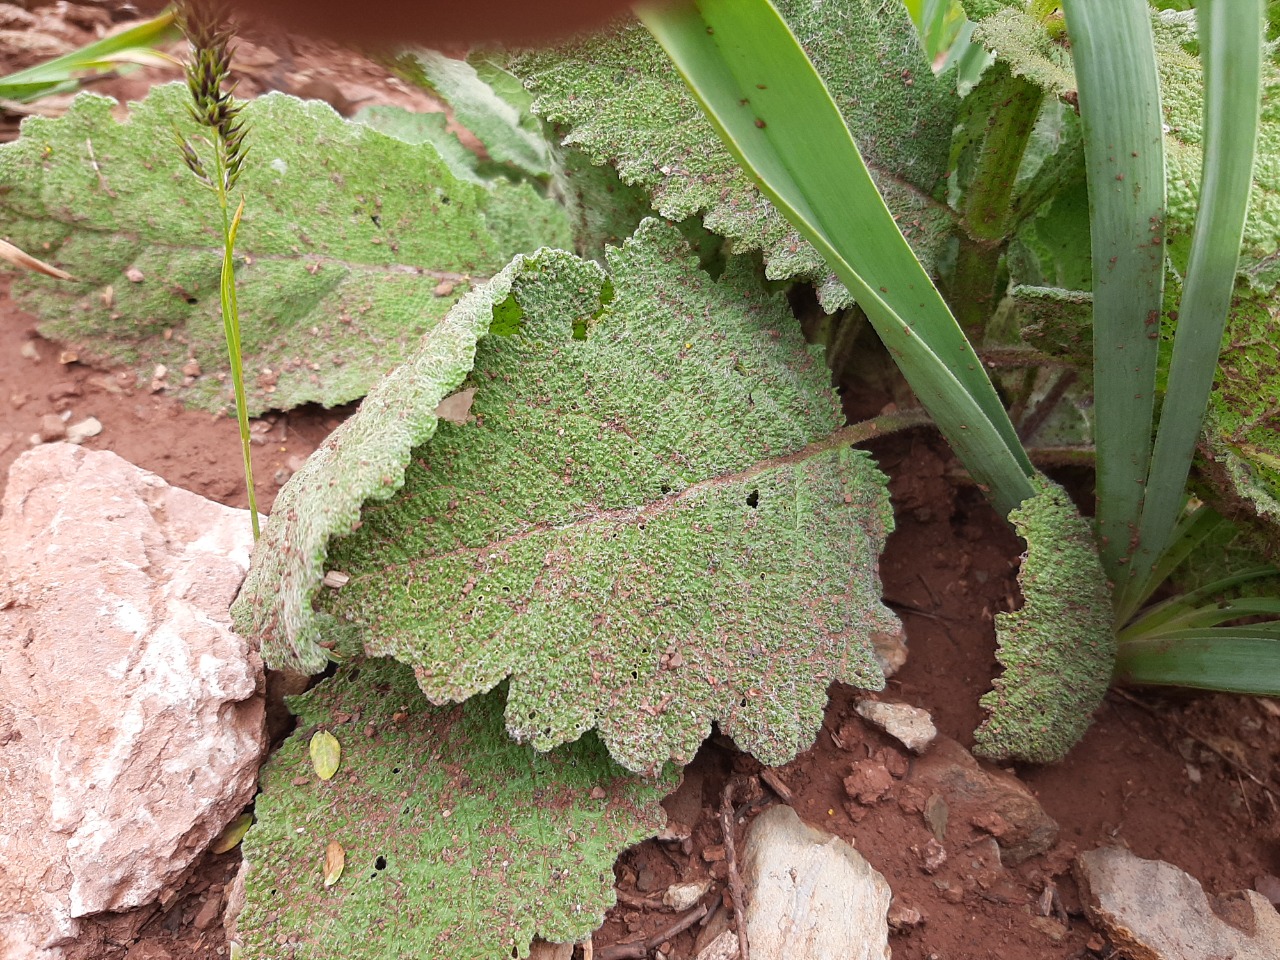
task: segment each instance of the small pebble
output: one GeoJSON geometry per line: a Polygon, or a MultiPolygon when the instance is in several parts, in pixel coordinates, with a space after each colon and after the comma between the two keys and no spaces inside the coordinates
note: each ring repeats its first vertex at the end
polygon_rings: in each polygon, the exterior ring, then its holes
{"type": "Polygon", "coordinates": [[[100,421],[93,417],[89,417],[66,428],[66,440],[74,444],[82,444],[86,439],[102,434],[103,426],[100,421]]]}
{"type": "Polygon", "coordinates": [[[41,442],[53,442],[63,439],[67,433],[66,423],[58,414],[46,414],[41,417],[38,436],[41,442]]]}

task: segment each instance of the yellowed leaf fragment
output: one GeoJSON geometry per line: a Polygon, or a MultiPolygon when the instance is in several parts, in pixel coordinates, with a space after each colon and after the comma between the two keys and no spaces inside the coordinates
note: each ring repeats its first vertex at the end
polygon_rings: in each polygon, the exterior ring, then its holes
{"type": "Polygon", "coordinates": [[[313,766],[318,776],[323,780],[328,780],[332,778],[339,768],[341,756],[341,747],[337,738],[327,731],[322,730],[315,733],[311,739],[309,750],[313,766]]]}
{"type": "Polygon", "coordinates": [[[330,840],[326,846],[323,879],[326,888],[335,884],[341,876],[345,865],[345,850],[337,840],[330,840]]]}
{"type": "Polygon", "coordinates": [[[218,854],[226,852],[238,845],[253,823],[253,815],[249,813],[244,813],[232,821],[224,830],[211,846],[212,852],[218,854]]]}

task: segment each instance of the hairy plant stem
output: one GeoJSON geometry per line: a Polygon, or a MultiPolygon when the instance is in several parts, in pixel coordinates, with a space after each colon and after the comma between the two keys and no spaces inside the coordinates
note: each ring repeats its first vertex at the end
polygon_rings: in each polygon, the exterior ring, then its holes
{"type": "Polygon", "coordinates": [[[1043,91],[1023,77],[1012,74],[1006,65],[998,64],[991,69],[992,95],[986,130],[965,198],[956,267],[950,285],[949,302],[961,327],[977,343],[999,300],[996,288],[999,263],[1012,232],[1013,195],[1018,171],[1042,104],[1043,91]]]}

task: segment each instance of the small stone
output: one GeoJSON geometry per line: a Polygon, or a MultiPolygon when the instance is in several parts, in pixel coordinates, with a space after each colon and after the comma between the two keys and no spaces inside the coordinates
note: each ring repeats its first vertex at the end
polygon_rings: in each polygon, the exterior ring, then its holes
{"type": "Polygon", "coordinates": [[[958,742],[939,736],[929,752],[915,761],[906,782],[930,793],[937,793],[946,800],[951,818],[957,821],[988,813],[997,813],[1008,827],[998,839],[1004,862],[1012,866],[1049,849],[1057,839],[1058,825],[1045,812],[1031,791],[1015,777],[1003,772],[984,769],[958,742]]]}
{"type": "Polygon", "coordinates": [[[736,960],[740,954],[740,940],[735,930],[724,930],[696,954],[696,960],[736,960]]]}
{"type": "Polygon", "coordinates": [[[67,431],[66,424],[58,414],[46,414],[41,417],[38,435],[40,442],[48,443],[64,439],[67,431]]]}
{"type": "Polygon", "coordinates": [[[1047,936],[1053,943],[1060,943],[1066,936],[1069,931],[1067,927],[1059,921],[1049,917],[1031,917],[1028,925],[1047,936]]]}
{"type": "Polygon", "coordinates": [[[742,878],[747,891],[746,929],[752,960],[881,960],[889,955],[887,913],[892,896],[888,883],[850,844],[828,833],[804,824],[790,806],[776,805],[763,812],[750,826],[742,858],[742,878]]]}
{"type": "Polygon", "coordinates": [[[63,365],[69,365],[79,361],[79,357],[77,352],[73,350],[64,350],[59,352],[59,363],[63,365]]]}
{"type": "Polygon", "coordinates": [[[937,736],[937,730],[928,711],[904,703],[891,703],[865,699],[857,702],[855,708],[859,715],[897,740],[913,752],[922,753],[937,736]]]}
{"type": "Polygon", "coordinates": [[[199,362],[195,358],[191,358],[183,365],[182,370],[183,376],[196,377],[201,376],[201,367],[199,362]]]}
{"type": "Polygon", "coordinates": [[[852,766],[852,773],[844,779],[844,788],[848,796],[867,806],[874,805],[891,791],[895,781],[884,763],[873,759],[856,761],[852,766]]]}
{"type": "Polygon", "coordinates": [[[724,845],[711,845],[704,848],[702,852],[702,859],[707,863],[722,861],[726,859],[726,851],[724,845]]]}
{"type": "Polygon", "coordinates": [[[923,869],[928,873],[934,873],[944,865],[947,860],[947,854],[944,846],[935,839],[931,837],[926,843],[922,851],[915,848],[920,855],[923,869]]]}
{"type": "Polygon", "coordinates": [[[663,904],[677,912],[682,912],[691,908],[708,892],[711,886],[710,879],[697,882],[671,885],[664,893],[662,899],[663,904]]]}
{"type": "Polygon", "coordinates": [[[888,909],[887,918],[888,925],[895,930],[902,931],[918,926],[924,922],[924,917],[920,911],[904,904],[895,898],[888,909]]]}
{"type": "Polygon", "coordinates": [[[79,384],[71,380],[60,381],[52,385],[46,395],[50,401],[55,401],[74,397],[78,397],[82,395],[82,389],[79,384]]]}
{"type": "Polygon", "coordinates": [[[455,286],[454,282],[448,280],[444,280],[436,285],[433,292],[436,297],[445,297],[450,295],[454,292],[455,286]]]}
{"type": "Polygon", "coordinates": [[[593,800],[602,800],[606,799],[607,795],[606,791],[601,786],[594,786],[590,793],[590,798],[593,800]]]}
{"type": "Polygon", "coordinates": [[[940,842],[945,840],[949,817],[949,810],[945,800],[940,794],[934,793],[929,795],[924,807],[923,814],[926,823],[935,838],[940,842]]]}
{"type": "Polygon", "coordinates": [[[1108,847],[1082,853],[1075,861],[1075,871],[1087,917],[1109,937],[1121,955],[1141,957],[1145,960],[1219,960],[1225,956],[1238,960],[1273,960],[1280,955],[1280,915],[1262,894],[1248,890],[1234,905],[1245,912],[1239,928],[1217,917],[1197,879],[1163,861],[1143,860],[1124,848],[1108,847]]]}
{"type": "Polygon", "coordinates": [[[206,930],[213,926],[221,917],[221,903],[217,898],[211,897],[203,902],[192,921],[197,930],[206,930]]]}
{"type": "Polygon", "coordinates": [[[145,279],[143,274],[138,268],[131,266],[125,270],[125,275],[127,280],[132,283],[142,283],[145,279]]]}
{"type": "Polygon", "coordinates": [[[529,960],[571,960],[574,944],[549,943],[535,938],[530,947],[529,960]]]}
{"type": "Polygon", "coordinates": [[[1274,905],[1280,906],[1280,879],[1270,874],[1263,874],[1254,878],[1254,889],[1274,905]]]}
{"type": "Polygon", "coordinates": [[[68,426],[66,430],[66,440],[71,443],[78,444],[89,438],[102,434],[103,426],[100,421],[93,417],[89,417],[77,423],[68,426]]]}
{"type": "Polygon", "coordinates": [[[42,359],[36,341],[32,340],[24,340],[20,346],[20,354],[23,358],[38,362],[42,359]]]}

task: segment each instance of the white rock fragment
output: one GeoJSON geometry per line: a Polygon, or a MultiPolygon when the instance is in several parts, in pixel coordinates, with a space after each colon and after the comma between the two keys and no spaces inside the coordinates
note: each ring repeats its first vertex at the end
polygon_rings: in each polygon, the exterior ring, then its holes
{"type": "Polygon", "coordinates": [[[737,933],[732,930],[726,930],[713,940],[697,954],[696,960],[736,960],[740,954],[740,943],[737,933]]]}
{"type": "Polygon", "coordinates": [[[251,645],[231,631],[228,609],[247,568],[252,538],[245,511],[227,508],[177,488],[110,453],[59,443],[36,447],[14,461],[0,514],[0,800],[0,958],[58,960],[91,942],[94,914],[127,910],[161,898],[252,798],[265,745],[262,663],[251,645]]]}
{"type": "Polygon", "coordinates": [[[930,745],[937,735],[937,730],[927,710],[902,703],[893,703],[864,699],[857,702],[855,708],[858,714],[915,753],[921,753],[930,745]]]}
{"type": "Polygon", "coordinates": [[[709,891],[712,882],[708,879],[703,881],[671,885],[664,893],[662,899],[663,904],[677,912],[682,912],[691,908],[709,891]]]}
{"type": "Polygon", "coordinates": [[[751,825],[743,856],[743,879],[748,892],[746,922],[752,960],[889,960],[887,912],[892,896],[888,883],[851,845],[832,835],[804,824],[790,806],[778,805],[761,814],[751,825]]]}
{"type": "Polygon", "coordinates": [[[1198,880],[1166,862],[1141,859],[1124,848],[1108,847],[1082,853],[1075,861],[1075,871],[1089,920],[1106,931],[1122,955],[1157,960],[1275,960],[1280,956],[1280,916],[1263,895],[1247,890],[1237,907],[1251,914],[1252,922],[1245,922],[1248,932],[1226,922],[1214,912],[1198,880]]]}
{"type": "Polygon", "coordinates": [[[100,421],[93,417],[89,417],[66,428],[66,440],[73,444],[81,444],[87,439],[102,434],[103,426],[100,421]]]}

